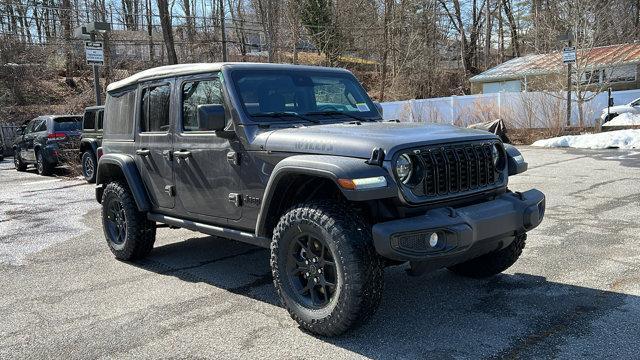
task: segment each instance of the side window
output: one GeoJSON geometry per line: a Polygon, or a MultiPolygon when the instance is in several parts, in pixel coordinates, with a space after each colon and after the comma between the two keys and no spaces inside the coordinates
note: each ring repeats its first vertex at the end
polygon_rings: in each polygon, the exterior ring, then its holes
{"type": "Polygon", "coordinates": [[[84,115],[83,122],[83,129],[86,130],[94,130],[95,128],[95,122],[96,112],[94,111],[86,111],[84,115]]]}
{"type": "Polygon", "coordinates": [[[35,123],[33,132],[40,132],[48,130],[46,125],[47,121],[43,119],[35,123]]]}
{"type": "Polygon", "coordinates": [[[32,133],[34,129],[34,127],[37,123],[40,120],[36,119],[33,119],[35,120],[31,120],[27,125],[25,129],[24,134],[32,133]]]}
{"type": "Polygon", "coordinates": [[[105,135],[113,138],[114,139],[124,139],[128,140],[133,139],[133,125],[135,108],[136,90],[134,89],[128,89],[130,90],[121,91],[117,93],[108,93],[107,98],[105,103],[106,127],[104,130],[105,135]]]}
{"type": "Polygon", "coordinates": [[[102,130],[103,128],[104,110],[103,112],[102,110],[97,112],[97,128],[98,130],[102,130]]]}
{"type": "Polygon", "coordinates": [[[198,81],[186,82],[182,87],[182,127],[183,131],[209,131],[213,130],[206,123],[202,124],[198,123],[197,112],[198,105],[223,104],[221,83],[219,79],[211,79],[198,81]]]}
{"type": "Polygon", "coordinates": [[[140,117],[140,132],[167,132],[169,129],[170,85],[160,85],[143,89],[142,96],[142,103],[140,117]]]}

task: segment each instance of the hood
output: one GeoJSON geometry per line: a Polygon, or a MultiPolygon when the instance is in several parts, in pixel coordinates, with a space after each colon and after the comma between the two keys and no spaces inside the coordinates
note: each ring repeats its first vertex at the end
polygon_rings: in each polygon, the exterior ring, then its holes
{"type": "MultiPolygon", "coordinates": [[[[610,112],[612,113],[616,113],[627,112],[633,109],[633,107],[627,104],[623,104],[625,105],[619,105],[611,106],[609,109],[610,112]]],[[[605,107],[602,111],[603,113],[607,113],[608,111],[608,108],[605,107]]]]}
{"type": "Polygon", "coordinates": [[[381,122],[364,122],[360,125],[345,123],[318,125],[305,127],[280,129],[258,134],[254,143],[269,151],[280,152],[333,155],[363,158],[370,158],[373,148],[383,148],[387,156],[393,155],[397,150],[435,144],[486,139],[497,139],[495,135],[486,131],[461,128],[449,125],[439,124],[411,123],[381,122]]]}

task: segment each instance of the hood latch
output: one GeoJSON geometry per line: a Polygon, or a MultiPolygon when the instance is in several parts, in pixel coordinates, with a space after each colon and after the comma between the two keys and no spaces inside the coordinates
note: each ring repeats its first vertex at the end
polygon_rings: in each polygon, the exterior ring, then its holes
{"type": "Polygon", "coordinates": [[[372,151],[370,158],[366,161],[367,164],[372,165],[382,166],[385,156],[384,150],[381,148],[374,148],[372,151]]]}

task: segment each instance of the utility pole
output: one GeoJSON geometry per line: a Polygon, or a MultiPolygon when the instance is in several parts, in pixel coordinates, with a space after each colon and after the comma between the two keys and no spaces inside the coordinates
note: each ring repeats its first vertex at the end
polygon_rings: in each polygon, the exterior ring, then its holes
{"type": "MultiPolygon", "coordinates": [[[[101,87],[100,82],[98,65],[93,63],[92,68],[93,68],[94,86],[96,102],[96,105],[99,106],[101,105],[101,87]]],[[[93,32],[90,33],[90,38],[92,42],[96,42],[96,32],[91,31],[93,32]]]]}
{"type": "Polygon", "coordinates": [[[225,23],[225,19],[224,0],[219,0],[220,14],[221,29],[222,49],[222,58],[223,62],[227,62],[227,46],[226,42],[225,23]]]}

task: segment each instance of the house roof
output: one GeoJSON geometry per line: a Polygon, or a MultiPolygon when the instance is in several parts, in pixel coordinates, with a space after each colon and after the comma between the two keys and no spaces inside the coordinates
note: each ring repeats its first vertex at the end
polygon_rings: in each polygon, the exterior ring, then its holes
{"type": "MultiPolygon", "coordinates": [[[[472,77],[469,81],[482,83],[492,81],[499,81],[522,78],[526,76],[552,74],[560,71],[565,67],[562,63],[562,53],[558,51],[545,54],[533,54],[515,58],[498,65],[484,72],[472,77]]],[[[617,66],[629,64],[636,64],[640,63],[640,43],[627,43],[600,47],[582,50],[578,49],[577,59],[579,63],[584,62],[588,67],[617,66]]]]}

